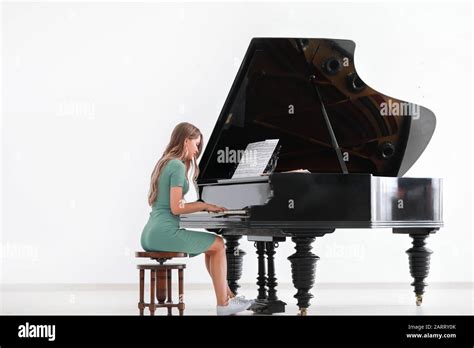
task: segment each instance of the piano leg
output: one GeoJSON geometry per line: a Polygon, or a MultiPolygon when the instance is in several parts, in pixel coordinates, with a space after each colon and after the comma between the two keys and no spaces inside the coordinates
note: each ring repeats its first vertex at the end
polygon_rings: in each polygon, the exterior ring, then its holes
{"type": "Polygon", "coordinates": [[[428,276],[430,263],[430,259],[432,252],[431,250],[425,247],[425,239],[432,233],[436,232],[437,229],[394,229],[393,233],[407,233],[412,239],[412,247],[406,251],[409,258],[409,264],[411,276],[414,278],[414,282],[410,284],[414,286],[414,290],[416,297],[416,305],[419,306],[422,304],[424,289],[427,285],[424,281],[427,276],[428,276]]]}
{"type": "Polygon", "coordinates": [[[277,279],[275,276],[275,268],[274,263],[275,247],[279,244],[272,241],[268,242],[258,241],[253,245],[257,248],[258,262],[258,278],[257,276],[258,294],[257,299],[253,306],[248,309],[260,314],[269,314],[285,312],[286,303],[278,299],[276,293],[277,279]],[[265,263],[264,255],[267,254],[267,261],[268,277],[266,276],[265,263]],[[266,288],[266,287],[268,287],[268,292],[266,288]]]}
{"type": "Polygon", "coordinates": [[[258,293],[257,300],[267,300],[267,292],[266,288],[267,280],[266,276],[265,257],[265,242],[255,242],[254,245],[257,250],[258,264],[258,278],[257,276],[258,293]]]}
{"type": "Polygon", "coordinates": [[[298,292],[294,296],[297,300],[297,304],[300,310],[300,315],[305,316],[307,313],[307,309],[310,305],[310,299],[314,296],[309,292],[314,284],[315,279],[316,263],[320,258],[311,252],[312,247],[311,243],[315,241],[315,237],[307,236],[303,237],[292,237],[292,240],[295,244],[296,252],[287,258],[291,263],[293,283],[298,292]]]}
{"type": "Polygon", "coordinates": [[[239,239],[242,237],[239,235],[222,235],[226,242],[227,275],[228,284],[231,290],[234,294],[237,294],[237,290],[240,286],[238,284],[239,279],[241,278],[242,272],[243,256],[246,254],[243,250],[239,249],[239,239]]]}
{"type": "Polygon", "coordinates": [[[286,303],[278,299],[276,287],[278,285],[276,276],[275,275],[274,257],[275,253],[275,247],[279,247],[277,242],[265,242],[265,250],[267,257],[267,267],[268,273],[267,282],[268,292],[267,303],[267,307],[265,311],[262,312],[266,314],[281,313],[285,312],[286,303]]]}

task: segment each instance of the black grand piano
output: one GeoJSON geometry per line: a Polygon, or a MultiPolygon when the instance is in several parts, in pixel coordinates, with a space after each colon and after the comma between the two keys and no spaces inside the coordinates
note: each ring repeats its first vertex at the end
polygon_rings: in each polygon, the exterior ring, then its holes
{"type": "Polygon", "coordinates": [[[314,240],[338,229],[363,228],[391,228],[395,234],[409,234],[414,245],[407,251],[417,305],[421,304],[428,272],[431,251],[425,247],[425,239],[442,227],[442,180],[437,178],[412,178],[403,176],[424,151],[435,129],[436,120],[434,114],[426,108],[386,96],[367,86],[357,74],[354,64],[355,43],[349,40],[286,38],[253,38],[250,44],[199,164],[200,172],[197,182],[200,200],[229,208],[229,213],[215,214],[204,212],[182,215],[180,225],[184,228],[202,228],[222,234],[226,241],[229,285],[235,293],[242,273],[242,258],[245,253],[239,249],[239,239],[243,236],[254,243],[258,257],[258,298],[252,309],[260,314],[284,312],[286,303],[277,298],[274,256],[278,244],[289,238],[295,243],[296,252],[290,256],[293,283],[297,291],[295,296],[301,315],[305,315],[312,296],[310,291],[314,284],[317,256],[311,252],[314,240]],[[232,178],[238,162],[232,160],[223,161],[219,156],[223,152],[242,151],[249,143],[279,138],[279,145],[264,171],[264,175],[232,178]],[[302,168],[309,172],[294,172],[302,168]]]}

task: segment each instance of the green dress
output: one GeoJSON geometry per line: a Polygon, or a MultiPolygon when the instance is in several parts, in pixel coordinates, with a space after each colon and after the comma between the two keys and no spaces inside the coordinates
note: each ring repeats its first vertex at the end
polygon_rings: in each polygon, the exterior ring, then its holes
{"type": "Polygon", "coordinates": [[[173,215],[170,208],[170,188],[179,186],[183,187],[183,197],[188,191],[189,187],[185,173],[185,165],[180,159],[171,159],[165,166],[160,174],[158,186],[158,197],[152,206],[152,210],[147,223],[144,228],[141,235],[141,246],[146,251],[158,251],[181,252],[187,253],[192,257],[204,252],[209,248],[216,238],[215,234],[211,233],[181,229],[179,227],[179,216],[173,215]]]}

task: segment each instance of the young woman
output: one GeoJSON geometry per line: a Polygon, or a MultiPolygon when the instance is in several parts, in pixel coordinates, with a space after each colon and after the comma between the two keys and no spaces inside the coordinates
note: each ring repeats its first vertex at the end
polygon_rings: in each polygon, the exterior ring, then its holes
{"type": "Polygon", "coordinates": [[[254,302],[243,297],[235,297],[227,283],[227,263],[224,243],[222,238],[216,234],[189,230],[179,228],[179,215],[201,211],[218,212],[225,210],[225,208],[204,202],[185,203],[183,197],[189,190],[188,173],[192,166],[194,172],[193,183],[197,179],[199,169],[196,162],[204,145],[202,135],[198,128],[188,123],[180,123],[173,130],[169,144],[152,172],[148,202],[152,209],[149,219],[143,230],[141,237],[141,244],[144,250],[153,251],[187,252],[191,258],[204,252],[206,267],[212,279],[217,301],[217,315],[231,315],[247,309],[254,302]]]}

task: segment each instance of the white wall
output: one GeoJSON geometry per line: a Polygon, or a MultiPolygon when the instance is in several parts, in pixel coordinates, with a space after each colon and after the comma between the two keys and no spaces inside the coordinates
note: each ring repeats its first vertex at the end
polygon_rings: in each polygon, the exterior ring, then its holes
{"type": "MultiPolygon", "coordinates": [[[[2,283],[131,283],[137,280],[133,253],[140,248],[139,237],[149,213],[146,201],[149,176],[176,123],[186,120],[196,124],[209,137],[251,37],[320,37],[353,39],[357,44],[355,61],[359,74],[368,85],[388,95],[426,106],[435,112],[438,122],[437,130],[426,151],[406,176],[444,177],[445,183],[444,208],[445,227],[427,240],[433,252],[429,282],[472,281],[472,104],[472,13],[470,5],[425,3],[311,4],[215,4],[92,3],[4,3],[2,23],[3,44],[2,197],[2,283]]],[[[319,257],[317,282],[411,282],[406,251],[410,246],[410,237],[381,230],[341,230],[316,241],[314,251],[319,257]]],[[[290,265],[286,259],[293,251],[292,242],[280,244],[277,255],[277,275],[280,282],[291,282],[290,265]]],[[[201,256],[188,260],[187,282],[210,282],[201,256]]],[[[247,253],[242,282],[255,282],[256,260],[252,243],[244,241],[241,246],[247,253]]]]}

